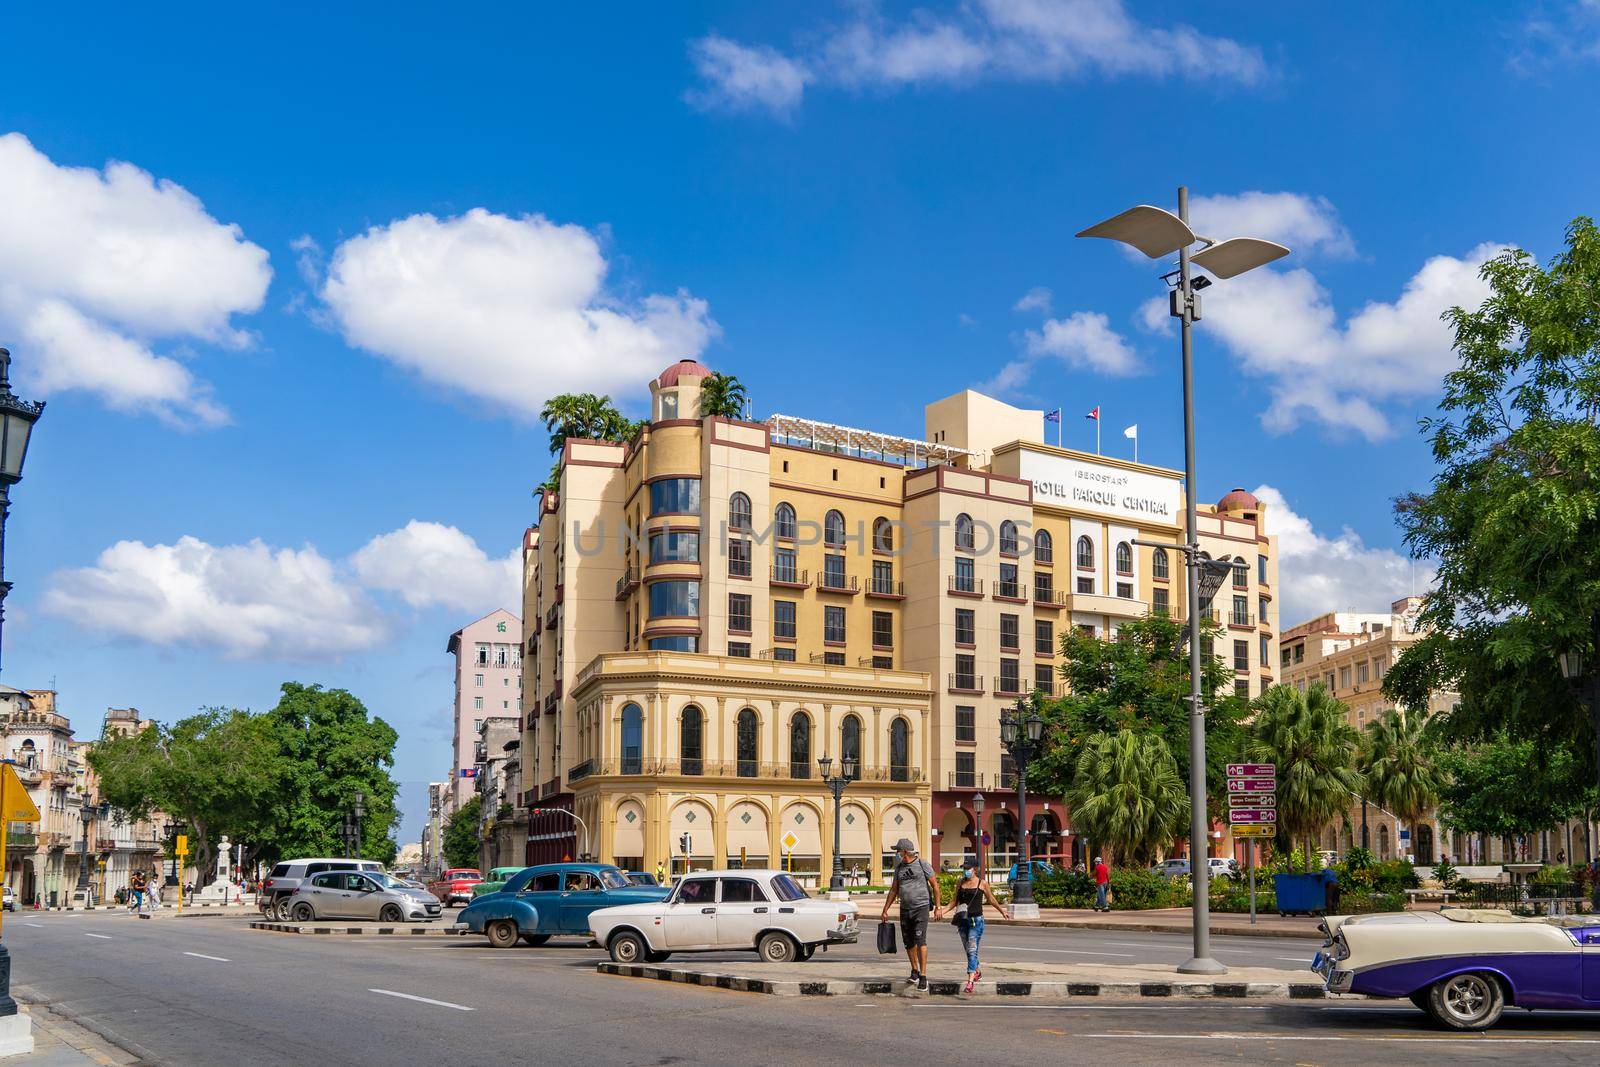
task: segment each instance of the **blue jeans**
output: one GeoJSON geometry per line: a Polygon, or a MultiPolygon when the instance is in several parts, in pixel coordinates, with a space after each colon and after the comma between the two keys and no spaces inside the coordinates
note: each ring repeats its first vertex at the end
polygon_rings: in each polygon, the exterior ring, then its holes
{"type": "Polygon", "coordinates": [[[967,959],[967,972],[970,974],[979,971],[979,948],[985,927],[985,919],[980,916],[975,918],[961,918],[956,924],[967,959]]]}
{"type": "Polygon", "coordinates": [[[1109,904],[1107,895],[1108,891],[1108,884],[1099,884],[1097,887],[1096,904],[1096,908],[1101,909],[1105,909],[1109,908],[1109,904]]]}

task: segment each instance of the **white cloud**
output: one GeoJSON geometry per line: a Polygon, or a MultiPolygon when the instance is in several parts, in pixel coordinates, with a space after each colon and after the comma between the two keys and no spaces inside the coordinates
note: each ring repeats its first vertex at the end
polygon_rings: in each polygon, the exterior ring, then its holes
{"type": "Polygon", "coordinates": [[[763,110],[778,114],[788,114],[800,103],[805,85],[812,77],[804,64],[765,46],[746,46],[713,34],[691,44],[691,58],[705,87],[685,94],[690,103],[705,110],[758,111],[763,110]]]}
{"type": "Polygon", "coordinates": [[[1560,2],[1545,1],[1528,6],[1528,13],[1513,37],[1516,46],[1508,59],[1508,65],[1519,74],[1533,76],[1559,65],[1600,61],[1600,0],[1571,0],[1560,2]]]}
{"type": "Polygon", "coordinates": [[[1395,432],[1386,404],[1431,396],[1456,363],[1450,328],[1440,317],[1450,306],[1478,307],[1490,291],[1477,274],[1481,265],[1505,246],[1482,244],[1460,257],[1442,255],[1429,258],[1393,302],[1372,301],[1340,322],[1328,293],[1309,271],[1258,269],[1207,290],[1204,328],[1222,340],[1246,372],[1266,379],[1273,400],[1261,420],[1269,430],[1282,433],[1310,420],[1336,430],[1351,430],[1375,442],[1395,432]]]}
{"type": "Polygon", "coordinates": [[[1268,532],[1278,537],[1280,624],[1285,629],[1330,611],[1381,612],[1402,595],[1426,591],[1434,582],[1435,568],[1430,564],[1416,562],[1390,549],[1371,547],[1349,526],[1332,538],[1316,531],[1309,520],[1294,511],[1278,488],[1261,484],[1253,492],[1265,506],[1268,532]]]}
{"type": "Polygon", "coordinates": [[[403,528],[374,538],[350,558],[356,574],[367,587],[396,593],[413,608],[440,606],[460,611],[485,613],[501,606],[520,614],[521,558],[518,549],[501,558],[490,558],[471,537],[453,526],[414,520],[403,528]]]}
{"type": "Polygon", "coordinates": [[[1029,330],[1024,334],[1025,352],[1033,358],[1052,357],[1059,359],[1071,367],[1091,370],[1110,375],[1127,375],[1135,373],[1140,369],[1137,356],[1120,334],[1110,328],[1107,317],[1102,313],[1078,311],[1062,319],[1048,319],[1038,331],[1029,330]]]}
{"type": "Polygon", "coordinates": [[[1298,256],[1319,252],[1331,258],[1352,258],[1355,254],[1355,244],[1328,199],[1286,192],[1271,193],[1252,191],[1234,195],[1204,196],[1195,198],[1191,205],[1190,217],[1196,231],[1218,240],[1239,236],[1260,237],[1286,245],[1298,256]]]}
{"type": "Polygon", "coordinates": [[[1187,25],[1161,26],[1141,23],[1128,14],[1122,0],[978,0],[939,14],[919,9],[899,23],[880,17],[871,10],[844,26],[820,35],[805,57],[787,56],[769,47],[751,48],[714,36],[691,43],[691,53],[707,86],[698,94],[712,100],[726,99],[784,114],[796,108],[807,83],[829,83],[847,87],[895,87],[926,83],[963,83],[986,79],[1055,82],[1066,78],[1138,76],[1253,85],[1269,78],[1269,68],[1259,49],[1230,39],[1208,36],[1187,25]]]}
{"type": "Polygon", "coordinates": [[[216,546],[186,535],[173,546],[121,540],[101,553],[94,566],[56,573],[43,601],[46,612],[69,619],[80,627],[152,643],[217,649],[232,658],[328,658],[372,647],[387,635],[386,620],[360,590],[314,548],[272,549],[257,539],[243,545],[216,546]]]}
{"type": "Polygon", "coordinates": [[[375,228],[336,247],[320,294],[333,322],[350,343],[498,407],[533,416],[548,397],[566,391],[629,391],[676,360],[697,356],[718,330],[705,302],[682,291],[628,302],[606,292],[603,284],[608,265],[596,237],[580,226],[556,224],[541,216],[506,217],[479,208],[449,219],[421,213],[375,228]]]}
{"type": "Polygon", "coordinates": [[[1047,315],[1051,312],[1053,294],[1049,288],[1041,286],[1034,286],[1015,303],[1013,310],[1018,312],[1037,311],[1047,315]]]}
{"type": "Polygon", "coordinates": [[[191,192],[126,162],[109,162],[103,170],[57,166],[19,133],[0,135],[0,332],[13,334],[37,351],[17,351],[19,374],[30,387],[47,394],[77,389],[93,392],[116,409],[150,412],[174,422],[212,425],[225,420],[225,412],[209,398],[209,389],[171,356],[157,354],[151,346],[160,339],[243,347],[250,337],[232,325],[232,316],[259,310],[272,276],[266,251],[244,239],[238,226],[218,223],[191,192]]]}

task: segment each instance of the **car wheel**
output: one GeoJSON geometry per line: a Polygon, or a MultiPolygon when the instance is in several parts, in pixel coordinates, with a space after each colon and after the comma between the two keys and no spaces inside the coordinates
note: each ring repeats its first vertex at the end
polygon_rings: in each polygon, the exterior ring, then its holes
{"type": "Polygon", "coordinates": [[[661,963],[666,961],[672,956],[671,952],[665,951],[649,951],[646,955],[646,961],[650,963],[661,963]]]}
{"type": "Polygon", "coordinates": [[[535,947],[540,946],[546,943],[550,940],[551,935],[547,934],[528,934],[523,936],[522,940],[527,944],[535,947]]]}
{"type": "Polygon", "coordinates": [[[772,963],[787,963],[795,960],[799,947],[788,935],[776,932],[769,932],[761,937],[757,944],[757,952],[763,962],[772,963]]]}
{"type": "Polygon", "coordinates": [[[515,923],[508,920],[500,920],[486,924],[485,933],[491,946],[498,949],[502,949],[514,947],[518,940],[519,936],[515,923]]]}
{"type": "Polygon", "coordinates": [[[632,964],[648,958],[650,950],[641,936],[630,931],[623,931],[612,938],[608,947],[611,958],[615,963],[632,964]]]}
{"type": "Polygon", "coordinates": [[[395,904],[388,904],[381,909],[379,915],[379,921],[387,923],[397,923],[404,921],[404,916],[399,906],[395,904]]]}
{"type": "Polygon", "coordinates": [[[291,921],[293,917],[291,913],[289,900],[286,896],[276,904],[278,921],[286,922],[291,921]]]}
{"type": "Polygon", "coordinates": [[[1428,1006],[1434,1018],[1451,1029],[1469,1031],[1483,1030],[1493,1025],[1499,1019],[1504,1007],[1504,992],[1498,979],[1493,975],[1481,972],[1470,972],[1441,979],[1428,990],[1428,1006]]]}
{"type": "Polygon", "coordinates": [[[309,922],[315,920],[315,914],[313,906],[307,902],[303,902],[294,906],[292,913],[292,917],[295,921],[302,922],[309,922]]]}

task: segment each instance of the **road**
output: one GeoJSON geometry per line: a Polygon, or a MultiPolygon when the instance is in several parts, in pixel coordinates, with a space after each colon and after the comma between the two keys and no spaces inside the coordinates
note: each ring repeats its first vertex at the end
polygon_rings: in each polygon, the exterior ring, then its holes
{"type": "MultiPolygon", "coordinates": [[[[1409,1004],[1175,1001],[966,1003],[918,998],[781,998],[595,975],[597,952],[576,942],[495,952],[474,939],[314,937],[252,933],[237,919],[136,920],[123,914],[18,914],[4,922],[16,985],[160,1063],[209,1065],[249,1057],[278,1065],[491,1062],[614,1064],[917,1064],[957,1057],[1019,1062],[1046,1056],[1071,1062],[1142,1063],[1179,1056],[1189,1063],[1283,1062],[1392,1063],[1396,1057],[1440,1057],[1456,1063],[1524,1061],[1592,1063],[1600,1056],[1600,1017],[1511,1014],[1492,1034],[1462,1038],[1435,1031],[1409,1004]]],[[[1186,943],[1179,935],[995,928],[984,946],[994,961],[1044,955],[1077,962],[1144,962],[1180,959],[1186,943]]],[[[1293,939],[1218,938],[1217,953],[1224,961],[1285,966],[1312,946],[1293,939]]],[[[935,930],[934,957],[956,958],[953,931],[935,930]]]]}

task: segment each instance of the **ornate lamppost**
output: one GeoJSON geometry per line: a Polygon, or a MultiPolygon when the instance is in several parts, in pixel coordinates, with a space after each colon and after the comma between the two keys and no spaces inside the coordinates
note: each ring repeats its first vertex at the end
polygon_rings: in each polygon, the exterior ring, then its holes
{"type": "Polygon", "coordinates": [[[1019,852],[1020,865],[1012,889],[1012,917],[1038,917],[1038,907],[1033,898],[1031,870],[1031,855],[1026,786],[1028,764],[1039,752],[1044,720],[1020,697],[1012,710],[1002,713],[1000,723],[1002,744],[1013,761],[1017,776],[1019,852]]]}
{"type": "Polygon", "coordinates": [[[985,799],[980,791],[972,797],[971,804],[975,826],[975,830],[973,839],[974,845],[975,869],[981,876],[984,870],[983,847],[983,840],[984,834],[982,817],[985,805],[985,799]]]}
{"type": "Polygon", "coordinates": [[[848,755],[840,761],[840,774],[836,776],[830,774],[833,762],[831,757],[823,756],[818,759],[822,782],[829,788],[833,798],[833,862],[829,885],[830,892],[845,892],[841,848],[841,801],[844,790],[857,774],[857,761],[848,755]]]}

